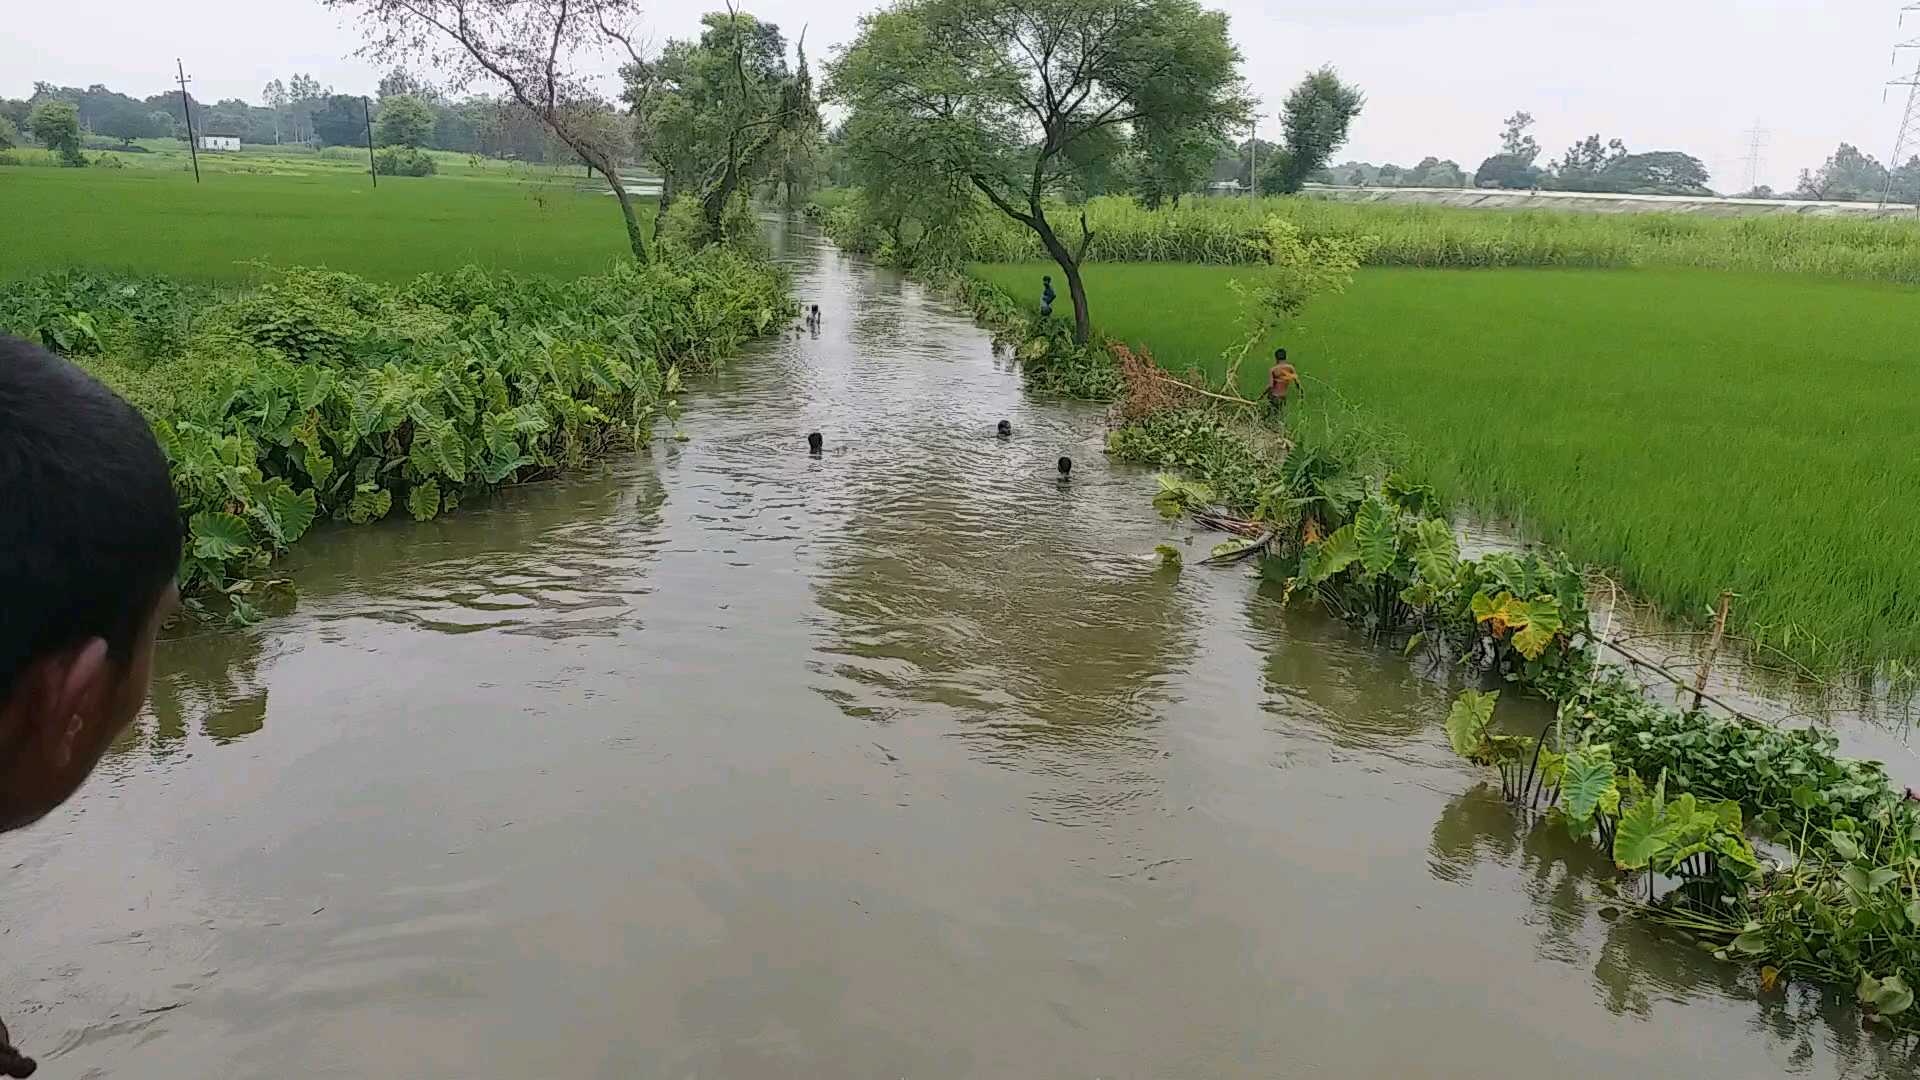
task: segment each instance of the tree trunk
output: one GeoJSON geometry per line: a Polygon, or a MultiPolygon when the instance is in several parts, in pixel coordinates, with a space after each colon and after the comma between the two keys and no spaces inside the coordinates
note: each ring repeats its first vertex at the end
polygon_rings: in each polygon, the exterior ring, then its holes
{"type": "Polygon", "coordinates": [[[646,240],[640,225],[630,196],[615,169],[602,169],[603,173],[619,204],[633,254],[637,262],[644,264],[650,261],[646,240]]]}
{"type": "Polygon", "coordinates": [[[1040,237],[1044,247],[1062,271],[1067,283],[1074,310],[1074,342],[1079,345],[1085,345],[1090,337],[1090,319],[1087,298],[1081,275],[1079,262],[1058,238],[1046,218],[1037,198],[1032,205],[1032,226],[1040,237]]]}
{"type": "Polygon", "coordinates": [[[662,169],[661,185],[656,212],[654,237],[659,238],[666,224],[668,210],[677,195],[670,170],[662,169]]]}

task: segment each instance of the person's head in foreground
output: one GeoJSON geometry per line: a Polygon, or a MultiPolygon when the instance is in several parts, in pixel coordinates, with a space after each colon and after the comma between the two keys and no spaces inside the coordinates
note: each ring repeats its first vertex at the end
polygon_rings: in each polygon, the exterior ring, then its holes
{"type": "Polygon", "coordinates": [[[156,634],[177,603],[175,580],[182,552],[182,529],[165,459],[147,422],[135,409],[76,366],[27,342],[0,336],[0,831],[18,828],[41,818],[75,793],[114,739],[137,715],[147,696],[156,634]]]}
{"type": "Polygon", "coordinates": [[[1287,350],[1284,348],[1276,348],[1274,355],[1274,359],[1277,364],[1287,362],[1287,350]]]}

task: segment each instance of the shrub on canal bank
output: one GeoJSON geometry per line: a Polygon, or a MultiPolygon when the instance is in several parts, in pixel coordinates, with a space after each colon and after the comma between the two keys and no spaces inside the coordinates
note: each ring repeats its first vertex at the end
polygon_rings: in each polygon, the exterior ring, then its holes
{"type": "Polygon", "coordinates": [[[470,267],[393,286],[326,270],[288,268],[254,292],[186,288],[163,279],[62,272],[0,285],[0,330],[41,341],[92,371],[147,414],[165,448],[190,534],[180,581],[185,591],[227,593],[244,619],[249,576],[297,541],[321,515],[357,525],[402,509],[424,521],[490,489],[556,472],[645,437],[656,416],[674,417],[681,373],[699,371],[781,320],[789,308],[784,274],[767,264],[716,248],[646,267],[622,260],[600,275],[559,282],[470,267]]]}
{"type": "Polygon", "coordinates": [[[1839,757],[1833,737],[1815,729],[1783,730],[1750,719],[1661,706],[1619,668],[1597,662],[1581,574],[1566,557],[1547,551],[1462,558],[1451,526],[1435,513],[1428,491],[1330,445],[1286,447],[1267,426],[1210,406],[1176,405],[1136,417],[1110,434],[1109,451],[1126,460],[1185,470],[1198,482],[1165,481],[1159,502],[1174,513],[1195,509],[1240,515],[1270,548],[1261,571],[1291,598],[1307,598],[1380,637],[1543,695],[1557,704],[1556,719],[1535,736],[1498,733],[1492,722],[1496,692],[1465,691],[1445,721],[1448,740],[1461,756],[1498,769],[1507,799],[1609,849],[1620,871],[1638,875],[1648,900],[1622,900],[1655,921],[1680,929],[1726,960],[1756,966],[1765,987],[1796,976],[1851,989],[1870,1016],[1889,1018],[1907,1013],[1920,975],[1920,805],[1901,796],[1878,763],[1839,757]],[[1754,837],[1782,846],[1788,855],[1778,863],[1756,852],[1754,837]]]}

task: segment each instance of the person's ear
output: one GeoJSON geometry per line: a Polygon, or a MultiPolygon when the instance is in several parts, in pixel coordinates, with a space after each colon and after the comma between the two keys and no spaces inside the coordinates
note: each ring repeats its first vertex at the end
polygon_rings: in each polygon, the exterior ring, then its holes
{"type": "Polygon", "coordinates": [[[81,735],[110,700],[113,676],[105,639],[94,637],[70,650],[51,662],[51,668],[43,677],[43,699],[37,703],[37,748],[44,760],[59,768],[65,768],[71,764],[78,750],[81,735]]]}

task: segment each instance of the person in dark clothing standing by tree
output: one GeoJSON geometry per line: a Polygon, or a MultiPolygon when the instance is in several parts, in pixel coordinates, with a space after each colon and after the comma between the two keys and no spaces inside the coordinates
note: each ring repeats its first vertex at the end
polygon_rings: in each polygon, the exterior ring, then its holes
{"type": "Polygon", "coordinates": [[[1040,313],[1044,318],[1052,315],[1052,306],[1057,295],[1051,283],[1051,275],[1043,275],[1043,287],[1041,297],[1040,313]]]}
{"type": "MultiPolygon", "coordinates": [[[[28,342],[0,336],[0,561],[0,786],[0,833],[33,824],[72,796],[147,699],[157,632],[177,606],[176,575],[182,552],[182,523],[166,460],[146,420],[131,406],[76,366],[28,342]]],[[[14,1048],[0,1024],[0,1075],[31,1076],[36,1064],[14,1048]]]]}

